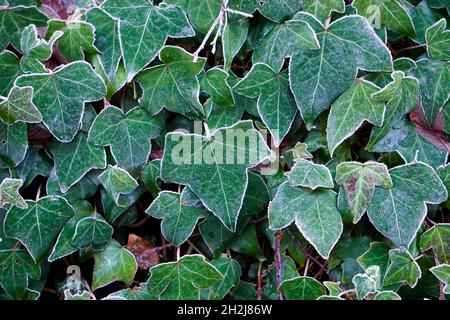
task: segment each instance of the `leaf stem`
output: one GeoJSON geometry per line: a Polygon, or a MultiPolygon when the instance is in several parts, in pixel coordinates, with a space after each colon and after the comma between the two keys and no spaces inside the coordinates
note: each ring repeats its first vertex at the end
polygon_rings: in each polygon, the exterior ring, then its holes
{"type": "Polygon", "coordinates": [[[259,263],[257,277],[257,300],[262,300],[262,262],[260,259],[259,263]]]}
{"type": "Polygon", "coordinates": [[[275,259],[276,273],[276,277],[277,291],[279,291],[279,296],[279,300],[283,300],[283,296],[281,292],[279,290],[281,285],[282,280],[281,259],[281,255],[280,248],[282,236],[282,230],[278,230],[276,235],[275,244],[275,259]]]}
{"type": "Polygon", "coordinates": [[[325,268],[325,265],[323,264],[319,261],[313,256],[309,253],[303,245],[295,236],[289,229],[285,229],[285,230],[296,244],[303,252],[305,255],[321,268],[325,268]]]}

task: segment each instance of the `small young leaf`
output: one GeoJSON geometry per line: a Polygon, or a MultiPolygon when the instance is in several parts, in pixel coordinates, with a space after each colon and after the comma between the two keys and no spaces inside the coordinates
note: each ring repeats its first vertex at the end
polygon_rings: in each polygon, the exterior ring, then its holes
{"type": "Polygon", "coordinates": [[[446,20],[443,18],[436,23],[432,26],[427,29],[426,33],[427,51],[430,58],[436,60],[450,60],[450,30],[446,30],[446,20]]]}
{"type": "Polygon", "coordinates": [[[215,67],[216,68],[209,69],[204,76],[202,84],[203,90],[207,92],[211,97],[212,102],[220,106],[225,107],[234,107],[235,103],[233,95],[232,90],[227,81],[228,75],[225,71],[215,67]]]}
{"type": "Polygon", "coordinates": [[[72,245],[81,250],[85,250],[102,251],[109,243],[111,241],[114,230],[98,213],[93,216],[87,217],[82,219],[78,221],[75,230],[72,240],[72,245]]]}
{"type": "Polygon", "coordinates": [[[326,294],[326,290],[324,286],[314,278],[303,276],[289,280],[285,281],[281,284],[280,289],[285,297],[289,300],[316,300],[321,296],[326,294]]]}
{"type": "Polygon", "coordinates": [[[20,87],[13,87],[9,93],[7,100],[0,103],[0,117],[3,122],[10,125],[18,121],[26,122],[31,123],[38,123],[42,121],[42,116],[38,109],[34,105],[32,101],[33,91],[33,87],[18,88],[20,87]]]}
{"type": "Polygon", "coordinates": [[[441,264],[430,269],[430,270],[444,285],[444,293],[446,294],[450,294],[450,265],[446,264],[441,264]]]}
{"type": "Polygon", "coordinates": [[[21,209],[27,209],[28,205],[19,193],[19,189],[23,186],[23,181],[19,179],[15,179],[5,178],[0,185],[0,208],[4,207],[5,204],[10,204],[21,209]]]}
{"type": "Polygon", "coordinates": [[[397,283],[404,283],[408,284],[411,288],[415,287],[419,278],[421,278],[422,274],[420,267],[408,251],[408,250],[403,247],[397,249],[392,249],[389,253],[390,259],[390,263],[386,272],[383,282],[383,286],[385,286],[397,283]]]}
{"type": "Polygon", "coordinates": [[[215,283],[211,287],[208,291],[208,298],[212,300],[222,300],[229,293],[231,289],[237,285],[240,279],[242,273],[241,268],[238,262],[234,259],[228,258],[224,255],[221,256],[211,261],[211,265],[215,267],[223,276],[223,280],[215,283]]]}
{"type": "Polygon", "coordinates": [[[441,223],[437,224],[422,234],[420,241],[420,247],[421,251],[425,251],[431,248],[434,254],[438,257],[441,262],[445,263],[449,263],[450,259],[450,224],[441,223]]]}
{"type": "Polygon", "coordinates": [[[355,287],[356,291],[356,295],[358,300],[362,300],[366,298],[369,294],[371,294],[375,293],[377,289],[375,280],[373,278],[366,274],[358,274],[353,277],[352,281],[355,287]]]}
{"type": "Polygon", "coordinates": [[[98,178],[101,184],[102,184],[106,191],[118,206],[122,206],[119,203],[119,198],[121,194],[127,194],[133,192],[138,186],[137,181],[125,170],[117,166],[108,165],[107,169],[101,174],[98,178]]]}
{"type": "Polygon", "coordinates": [[[330,170],[324,165],[316,164],[311,161],[306,160],[302,159],[298,159],[295,163],[291,170],[287,175],[290,181],[293,186],[299,186],[307,188],[314,190],[318,188],[327,188],[332,189],[334,186],[333,180],[331,176],[330,170]]]}

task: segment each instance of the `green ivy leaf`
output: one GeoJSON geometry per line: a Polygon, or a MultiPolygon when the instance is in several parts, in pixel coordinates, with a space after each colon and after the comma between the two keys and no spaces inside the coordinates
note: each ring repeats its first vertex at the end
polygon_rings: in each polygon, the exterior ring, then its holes
{"type": "Polygon", "coordinates": [[[163,107],[173,112],[179,113],[195,120],[201,120],[205,117],[203,108],[199,100],[200,85],[196,76],[203,70],[205,60],[201,59],[197,62],[194,62],[194,57],[183,49],[178,47],[165,46],[160,52],[159,57],[164,64],[149,68],[140,73],[136,80],[139,82],[143,90],[143,95],[139,101],[143,108],[153,115],[159,113],[163,107]]]}
{"type": "Polygon", "coordinates": [[[32,23],[38,27],[45,27],[47,23],[48,17],[34,6],[29,7],[21,6],[15,7],[0,8],[0,22],[1,20],[0,29],[0,51],[3,51],[11,43],[15,49],[20,50],[20,40],[23,29],[32,23]]]}
{"type": "Polygon", "coordinates": [[[0,283],[5,292],[15,299],[20,299],[24,298],[30,279],[39,280],[41,276],[41,269],[39,265],[35,263],[26,250],[6,250],[4,251],[0,251],[0,268],[2,271],[0,274],[0,283]]]}
{"type": "MultiPolygon", "coordinates": [[[[235,20],[230,21],[227,15],[222,36],[222,45],[224,61],[224,70],[229,70],[231,67],[234,58],[238,53],[244,44],[247,39],[248,34],[249,30],[249,22],[246,18],[235,20]]],[[[244,4],[248,3],[248,1],[244,0],[239,1],[247,1],[243,3],[244,4]]],[[[238,2],[239,0],[233,0],[238,2]]]]}
{"type": "Polygon", "coordinates": [[[399,248],[390,250],[389,254],[390,258],[390,263],[386,272],[383,282],[383,286],[389,285],[397,283],[407,283],[412,289],[416,286],[418,279],[420,279],[422,275],[421,269],[417,263],[408,251],[408,250],[403,247],[399,248]]]}
{"type": "Polygon", "coordinates": [[[5,178],[0,185],[0,208],[4,208],[5,204],[10,204],[21,209],[27,209],[28,205],[27,204],[20,194],[19,191],[23,184],[23,181],[19,179],[15,179],[5,178]]]}
{"type": "Polygon", "coordinates": [[[357,223],[366,211],[372,199],[375,190],[375,186],[386,188],[392,188],[392,182],[386,165],[381,163],[373,162],[360,163],[354,162],[345,162],[338,165],[336,171],[336,182],[343,185],[345,189],[347,204],[353,217],[353,223],[357,223]]]}
{"type": "Polygon", "coordinates": [[[259,115],[269,130],[274,141],[275,146],[279,146],[284,137],[288,134],[297,112],[296,104],[293,96],[290,90],[287,70],[277,74],[269,65],[258,63],[253,65],[251,70],[234,88],[236,92],[251,98],[258,98],[257,106],[259,115]]]}
{"type": "Polygon", "coordinates": [[[450,60],[450,30],[446,30],[447,21],[443,18],[427,29],[425,38],[426,38],[428,56],[432,59],[437,60],[450,60]]]}
{"type": "Polygon", "coordinates": [[[166,135],[165,147],[161,170],[161,178],[166,181],[171,181],[189,186],[195,194],[199,196],[205,206],[217,216],[230,231],[235,231],[238,215],[241,208],[248,180],[248,169],[260,163],[268,157],[270,151],[260,135],[254,128],[251,121],[240,121],[231,127],[216,129],[210,137],[173,132],[166,135]],[[239,143],[239,139],[231,138],[232,135],[242,135],[246,136],[244,143],[239,143]],[[179,152],[184,149],[187,153],[183,152],[183,157],[181,162],[179,152]],[[249,136],[254,143],[247,142],[249,136]],[[192,145],[193,149],[191,154],[192,145]]]}
{"type": "Polygon", "coordinates": [[[84,132],[80,132],[72,141],[68,143],[54,142],[50,147],[50,152],[52,153],[55,165],[57,178],[62,192],[64,193],[77,183],[90,171],[96,169],[105,169],[107,164],[106,157],[106,153],[103,147],[96,146],[89,142],[87,136],[84,132]]]}
{"type": "Polygon", "coordinates": [[[168,191],[161,192],[146,211],[147,214],[158,219],[163,219],[161,225],[161,230],[164,238],[175,246],[179,246],[185,242],[191,235],[199,219],[204,216],[202,211],[189,203],[186,198],[188,188],[185,188],[181,194],[168,191]]]}
{"type": "Polygon", "coordinates": [[[282,24],[276,25],[267,35],[261,43],[256,49],[253,54],[252,59],[253,63],[264,63],[271,67],[276,73],[280,72],[286,57],[292,55],[301,49],[309,49],[313,50],[321,48],[320,47],[316,34],[307,21],[296,20],[295,18],[282,24]]]}
{"type": "Polygon", "coordinates": [[[138,169],[146,163],[151,150],[151,144],[150,140],[158,137],[162,128],[161,120],[157,117],[151,117],[144,109],[137,107],[132,109],[125,114],[121,109],[111,106],[104,109],[96,118],[89,132],[89,142],[99,146],[110,146],[113,157],[120,166],[129,170],[133,170],[138,169]]]}
{"type": "Polygon", "coordinates": [[[296,13],[302,9],[302,5],[301,1],[293,0],[265,0],[259,9],[259,10],[263,16],[273,21],[280,23],[292,17],[296,13]]]}
{"type": "Polygon", "coordinates": [[[242,273],[241,268],[238,262],[232,258],[228,258],[224,255],[221,256],[211,261],[211,265],[217,269],[223,276],[223,279],[215,283],[209,288],[207,298],[213,300],[222,300],[229,293],[231,289],[237,285],[240,279],[242,273]]]}
{"type": "Polygon", "coordinates": [[[92,288],[94,290],[101,288],[111,283],[118,281],[124,282],[128,287],[132,284],[137,268],[137,263],[134,255],[113,239],[106,248],[99,253],[93,255],[95,261],[93,277],[92,288]]]}
{"type": "Polygon", "coordinates": [[[106,169],[98,178],[100,182],[103,186],[109,195],[118,206],[122,206],[119,203],[119,198],[121,194],[127,194],[133,192],[138,186],[137,181],[125,170],[117,166],[108,165],[106,169]]]}
{"type": "Polygon", "coordinates": [[[22,70],[19,58],[13,53],[5,49],[0,55],[0,95],[4,96],[8,95],[14,84],[15,79],[22,74],[22,70]]]}
{"type": "Polygon", "coordinates": [[[98,100],[104,97],[106,93],[105,85],[101,78],[92,68],[89,64],[85,62],[78,61],[76,62],[59,67],[52,72],[47,74],[37,74],[23,75],[16,80],[15,85],[23,87],[30,86],[34,88],[33,102],[43,116],[43,121],[53,135],[62,142],[70,142],[75,136],[79,128],[84,108],[84,103],[98,100]]]}
{"type": "Polygon", "coordinates": [[[375,293],[377,288],[375,280],[373,278],[366,274],[358,274],[353,277],[352,281],[355,287],[356,292],[356,296],[358,300],[362,300],[366,298],[369,294],[371,294],[375,293]]]}
{"type": "Polygon", "coordinates": [[[344,0],[304,0],[304,11],[313,14],[318,19],[322,22],[325,22],[326,18],[333,12],[343,13],[345,10],[345,4],[344,0]]]}
{"type": "Polygon", "coordinates": [[[324,286],[320,282],[313,278],[304,276],[299,277],[285,281],[281,284],[280,289],[284,296],[289,300],[316,300],[321,296],[326,294],[326,290],[324,286]]]}
{"type": "Polygon", "coordinates": [[[372,266],[378,266],[380,271],[380,277],[384,278],[389,262],[389,252],[391,248],[388,244],[381,242],[371,242],[369,249],[360,256],[357,259],[358,264],[362,266],[366,271],[372,266]]]}
{"type": "Polygon", "coordinates": [[[450,260],[450,224],[441,223],[435,225],[424,233],[422,235],[420,239],[420,247],[421,251],[425,251],[431,248],[436,256],[444,263],[448,263],[450,260]]]}
{"type": "Polygon", "coordinates": [[[416,78],[410,77],[406,77],[402,71],[397,71],[392,74],[393,82],[371,96],[376,100],[386,102],[386,111],[383,123],[381,127],[373,127],[370,139],[367,145],[367,149],[370,150],[389,133],[389,130],[394,126],[398,125],[403,120],[405,115],[409,113],[418,104],[419,90],[419,84],[416,78]]]}
{"type": "Polygon", "coordinates": [[[24,122],[18,122],[11,125],[6,125],[0,121],[0,168],[14,168],[23,161],[26,155],[28,147],[27,126],[24,122]]]}
{"type": "Polygon", "coordinates": [[[430,270],[444,285],[444,293],[446,294],[450,294],[450,265],[446,264],[441,264],[430,269],[430,270]]]}
{"type": "Polygon", "coordinates": [[[216,67],[214,67],[207,71],[203,78],[202,85],[203,90],[208,93],[211,97],[212,102],[220,106],[225,107],[233,107],[235,104],[233,93],[231,88],[227,81],[228,73],[216,67]]]}
{"type": "Polygon", "coordinates": [[[381,291],[377,293],[376,293],[373,299],[374,300],[401,300],[401,297],[396,293],[392,291],[381,291]]]}
{"type": "Polygon", "coordinates": [[[366,121],[376,126],[382,126],[385,112],[385,104],[372,98],[372,94],[378,91],[378,87],[367,81],[358,78],[355,83],[346,91],[332,104],[327,124],[327,137],[328,147],[331,155],[333,155],[335,150],[345,140],[355,133],[356,130],[366,121]]]}
{"type": "Polygon", "coordinates": [[[308,129],[311,129],[314,120],[323,111],[340,95],[348,89],[354,82],[358,68],[370,71],[388,71],[392,69],[392,58],[387,48],[373,30],[365,18],[358,16],[346,16],[335,21],[326,27],[312,16],[304,13],[298,13],[294,19],[308,22],[316,33],[320,46],[320,50],[302,50],[291,57],[290,67],[290,78],[291,88],[308,129]]]}
{"type": "Polygon", "coordinates": [[[13,87],[10,92],[6,100],[2,101],[0,104],[0,117],[3,122],[9,125],[13,124],[19,121],[31,123],[38,123],[42,121],[42,116],[41,114],[34,105],[32,101],[33,91],[33,87],[18,88],[20,87],[13,87]]]}
{"type": "Polygon", "coordinates": [[[114,230],[99,214],[96,213],[92,216],[86,217],[78,221],[76,227],[75,232],[72,239],[72,245],[81,250],[86,250],[101,251],[105,249],[108,245],[112,238],[114,230]]]}
{"type": "Polygon", "coordinates": [[[291,170],[287,175],[292,186],[298,186],[308,188],[314,190],[318,188],[327,188],[331,189],[335,186],[330,171],[325,165],[316,164],[311,161],[306,160],[302,159],[297,159],[294,165],[291,170]]]}
{"type": "Polygon", "coordinates": [[[60,197],[54,197],[48,196],[35,201],[27,200],[28,209],[24,209],[13,207],[8,211],[4,222],[5,236],[18,239],[29,251],[33,259],[37,262],[41,261],[51,249],[61,230],[67,222],[75,213],[73,209],[65,199],[60,197]]]}
{"type": "Polygon", "coordinates": [[[150,269],[150,277],[146,284],[151,295],[156,296],[161,300],[196,300],[200,299],[200,289],[205,289],[210,288],[218,282],[223,280],[224,276],[212,265],[206,261],[204,257],[200,255],[186,255],[176,262],[162,263],[150,269]]]}
{"type": "Polygon", "coordinates": [[[314,247],[323,258],[327,259],[331,251],[339,239],[342,233],[343,227],[341,216],[336,206],[337,198],[336,193],[328,189],[322,189],[312,190],[305,188],[296,188],[285,181],[279,188],[269,208],[269,220],[271,229],[281,229],[286,227],[295,221],[295,223],[302,234],[314,247]],[[302,211],[297,209],[302,207],[302,211]]]}
{"type": "Polygon", "coordinates": [[[136,0],[132,2],[117,0],[107,0],[101,4],[101,8],[114,17],[120,19],[120,27],[119,31],[125,68],[127,72],[127,82],[131,82],[135,75],[139,73],[148,63],[152,61],[161,49],[166,41],[167,37],[175,38],[190,37],[195,34],[187,19],[186,15],[179,7],[168,5],[164,3],[157,6],[153,5],[153,1],[143,0],[136,0]]]}
{"type": "Polygon", "coordinates": [[[445,187],[433,169],[427,164],[420,162],[395,167],[389,171],[393,184],[393,188],[389,189],[381,188],[376,188],[372,201],[368,209],[368,215],[370,220],[377,230],[390,239],[397,245],[409,246],[417,232],[425,217],[427,211],[425,203],[432,203],[437,204],[446,200],[448,195],[445,187]]]}

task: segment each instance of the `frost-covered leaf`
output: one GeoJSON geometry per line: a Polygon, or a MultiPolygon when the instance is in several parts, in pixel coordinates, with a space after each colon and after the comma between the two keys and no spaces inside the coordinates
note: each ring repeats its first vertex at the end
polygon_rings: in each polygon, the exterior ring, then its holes
{"type": "Polygon", "coordinates": [[[389,253],[390,259],[390,263],[387,269],[386,274],[383,281],[383,286],[388,285],[399,283],[407,283],[412,289],[416,286],[418,279],[420,279],[422,275],[421,269],[418,264],[411,255],[408,250],[402,247],[398,249],[392,249],[389,253]]]}
{"type": "Polygon", "coordinates": [[[137,270],[137,263],[132,253],[125,249],[117,242],[114,240],[102,251],[94,255],[95,263],[94,268],[92,288],[95,290],[103,287],[111,283],[118,281],[124,282],[127,286],[131,285],[137,270]]]}
{"type": "Polygon", "coordinates": [[[264,63],[271,67],[276,73],[280,72],[286,57],[290,56],[301,49],[310,49],[312,50],[319,49],[319,43],[315,32],[311,27],[308,22],[294,19],[293,19],[281,24],[277,25],[272,29],[253,53],[252,60],[255,63],[264,63]]]}
{"type": "Polygon", "coordinates": [[[186,255],[176,262],[162,263],[150,269],[150,277],[147,283],[148,289],[151,295],[156,296],[161,300],[196,300],[200,299],[200,289],[205,289],[210,288],[218,282],[223,280],[224,277],[213,265],[206,261],[204,257],[200,255],[186,255]]]}
{"type": "Polygon", "coordinates": [[[270,66],[260,63],[254,64],[251,70],[234,88],[237,93],[253,98],[258,98],[257,106],[259,114],[264,123],[268,128],[274,141],[275,146],[278,146],[289,131],[294,120],[297,110],[295,101],[289,87],[289,82],[287,70],[277,74],[270,66]]]}
{"type": "Polygon", "coordinates": [[[44,123],[57,139],[63,142],[69,142],[74,138],[79,128],[84,108],[84,103],[98,100],[104,97],[106,93],[105,85],[101,78],[92,68],[88,63],[78,61],[73,63],[62,66],[49,73],[24,75],[18,78],[15,83],[18,86],[23,87],[30,86],[34,88],[33,103],[42,114],[44,123]]]}
{"type": "Polygon", "coordinates": [[[447,21],[443,18],[433,25],[427,29],[426,34],[427,51],[430,58],[436,60],[450,60],[450,30],[446,30],[447,21]]]}
{"type": "Polygon", "coordinates": [[[362,300],[366,298],[369,294],[371,294],[375,293],[377,288],[375,280],[373,278],[366,274],[358,274],[353,277],[352,281],[355,287],[357,299],[362,300]]]}
{"type": "Polygon", "coordinates": [[[293,186],[299,186],[307,188],[314,190],[318,188],[327,188],[331,189],[335,186],[329,169],[325,165],[316,164],[311,161],[306,160],[302,159],[297,159],[295,163],[291,170],[287,175],[290,181],[293,186]]]}
{"type": "Polygon", "coordinates": [[[450,265],[446,264],[441,264],[430,269],[430,270],[444,285],[444,293],[446,294],[450,294],[450,265]]]}
{"type": "Polygon", "coordinates": [[[160,51],[159,58],[165,64],[151,67],[140,73],[136,80],[139,82],[143,90],[143,95],[139,101],[143,108],[153,115],[159,113],[163,107],[173,112],[176,112],[195,120],[201,120],[205,117],[203,108],[199,100],[200,85],[196,76],[203,70],[205,60],[201,59],[197,62],[194,62],[194,57],[182,48],[167,46],[160,51]]]}
{"type": "Polygon", "coordinates": [[[392,67],[392,59],[389,51],[374,31],[366,19],[359,16],[346,16],[335,21],[326,27],[312,16],[305,13],[298,13],[294,19],[308,22],[316,33],[320,46],[320,50],[302,50],[291,57],[290,67],[290,81],[292,90],[303,118],[309,130],[318,115],[328,107],[335,99],[349,88],[354,82],[358,68],[370,71],[390,71],[392,67]]]}
{"type": "Polygon", "coordinates": [[[4,96],[8,95],[14,84],[15,79],[23,73],[21,67],[19,58],[11,51],[5,50],[0,55],[0,95],[4,96]]]}
{"type": "Polygon", "coordinates": [[[87,136],[84,132],[80,132],[71,142],[67,143],[55,142],[51,145],[50,150],[53,156],[56,170],[56,174],[59,182],[60,188],[63,193],[67,192],[70,188],[78,182],[90,171],[94,169],[103,169],[107,166],[106,153],[103,147],[99,147],[89,142],[88,141],[87,136]]]}
{"type": "Polygon", "coordinates": [[[397,245],[407,246],[411,243],[424,219],[427,211],[425,203],[439,204],[447,199],[447,190],[433,169],[427,164],[420,162],[395,167],[389,171],[393,184],[392,189],[376,188],[374,195],[368,209],[368,215],[370,220],[377,230],[390,239],[397,245]]]}
{"type": "Polygon", "coordinates": [[[340,238],[343,228],[341,216],[336,206],[337,196],[332,190],[326,189],[311,190],[306,188],[300,188],[294,187],[287,182],[280,186],[274,199],[269,208],[269,217],[270,227],[274,229],[282,229],[289,225],[294,221],[304,237],[312,244],[322,257],[328,258],[332,249],[340,238]]]}
{"type": "Polygon", "coordinates": [[[242,272],[239,263],[235,260],[231,258],[227,258],[225,255],[221,255],[221,256],[211,261],[211,265],[215,267],[223,276],[222,280],[213,284],[213,285],[208,291],[207,289],[208,298],[212,300],[222,300],[229,293],[231,289],[237,285],[241,277],[242,272]]]}
{"type": "Polygon", "coordinates": [[[285,281],[281,284],[280,289],[284,296],[289,300],[316,300],[321,296],[326,294],[326,290],[324,286],[314,278],[303,276],[289,280],[285,281]]]}
{"type": "Polygon", "coordinates": [[[418,103],[419,91],[419,84],[416,78],[406,76],[402,71],[397,71],[392,74],[393,81],[385,87],[371,96],[376,100],[386,102],[386,112],[381,127],[373,127],[370,139],[367,145],[367,149],[370,150],[389,133],[389,130],[394,126],[396,126],[403,121],[405,115],[414,109],[418,103]]]}
{"type": "Polygon", "coordinates": [[[100,182],[103,186],[109,195],[118,206],[120,206],[119,202],[119,198],[121,194],[127,194],[133,192],[138,186],[137,181],[125,170],[117,166],[108,165],[106,169],[98,178],[100,182]]]}
{"type": "Polygon", "coordinates": [[[133,170],[138,169],[146,163],[151,150],[151,144],[150,140],[158,137],[162,128],[161,120],[157,117],[152,117],[144,110],[138,107],[131,110],[125,114],[121,109],[115,107],[109,106],[102,111],[96,118],[89,132],[88,141],[94,145],[103,146],[110,146],[112,155],[120,166],[129,170],[133,170]]]}
{"type": "Polygon", "coordinates": [[[3,289],[7,293],[12,297],[16,299],[20,299],[24,298],[30,279],[37,280],[41,277],[41,269],[39,265],[35,263],[26,250],[9,249],[9,250],[0,251],[0,268],[2,271],[0,274],[0,284],[3,289]]]}
{"type": "Polygon", "coordinates": [[[345,9],[345,4],[344,0],[304,0],[304,11],[312,14],[320,20],[320,21],[325,22],[326,18],[333,12],[343,13],[345,9]]]}
{"type": "Polygon", "coordinates": [[[332,104],[327,125],[327,137],[328,147],[331,155],[333,155],[336,148],[345,140],[355,133],[356,130],[366,121],[376,126],[382,126],[385,112],[385,107],[383,103],[372,98],[372,95],[380,89],[377,86],[367,81],[358,78],[355,83],[332,104]]]}
{"type": "Polygon", "coordinates": [[[27,200],[28,209],[24,209],[13,207],[8,211],[4,223],[4,228],[6,236],[20,240],[23,245],[27,248],[34,260],[38,262],[42,260],[51,249],[59,233],[66,223],[75,213],[73,209],[65,199],[60,197],[45,197],[35,201],[27,200]]]}
{"type": "Polygon", "coordinates": [[[42,117],[41,113],[37,110],[32,101],[33,91],[33,87],[27,87],[21,88],[17,87],[13,87],[10,92],[7,99],[0,103],[0,117],[3,122],[10,125],[18,121],[26,122],[31,123],[38,123],[42,121],[42,117]]]}
{"type": "Polygon", "coordinates": [[[379,10],[380,14],[381,23],[391,30],[410,36],[415,36],[415,30],[413,22],[406,9],[399,0],[355,0],[352,5],[358,10],[358,14],[369,19],[375,14],[374,5],[379,10]]]}
{"type": "Polygon", "coordinates": [[[431,248],[434,254],[438,257],[441,262],[446,263],[450,262],[450,224],[441,223],[435,225],[424,233],[422,235],[420,239],[420,247],[423,252],[431,248]]]}
{"type": "Polygon", "coordinates": [[[297,0],[264,0],[259,10],[262,15],[269,19],[279,23],[284,21],[292,17],[295,13],[299,12],[302,8],[302,2],[297,0]]]}
{"type": "Polygon", "coordinates": [[[22,162],[26,155],[28,147],[27,126],[24,122],[18,122],[11,125],[7,125],[0,121],[0,168],[14,168],[22,162]]]}
{"type": "MultiPolygon", "coordinates": [[[[230,21],[227,14],[227,16],[222,36],[222,42],[224,62],[224,69],[226,70],[230,69],[234,58],[238,53],[244,44],[247,38],[249,29],[249,21],[245,18],[237,20],[230,21]]],[[[243,1],[248,1],[246,0],[240,0],[243,1]]]]}
{"type": "Polygon", "coordinates": [[[358,264],[362,266],[366,271],[372,266],[378,266],[380,271],[380,277],[383,278],[386,272],[389,262],[389,252],[391,248],[388,244],[381,242],[371,242],[369,249],[360,256],[357,259],[358,264]]]}
{"type": "Polygon", "coordinates": [[[72,245],[81,250],[85,250],[102,251],[108,245],[112,238],[113,230],[112,226],[107,223],[97,212],[92,215],[82,219],[77,222],[74,234],[72,240],[72,245]]]}
{"type": "Polygon", "coordinates": [[[162,191],[146,211],[147,214],[158,219],[163,219],[161,223],[161,230],[164,237],[175,246],[179,246],[185,242],[193,232],[198,220],[204,216],[202,211],[196,207],[191,205],[185,198],[189,188],[185,188],[181,194],[169,191],[162,191]]]}
{"type": "Polygon", "coordinates": [[[20,194],[19,191],[23,184],[23,181],[19,179],[15,179],[5,178],[0,185],[0,208],[4,207],[6,204],[10,204],[16,207],[23,209],[27,209],[28,205],[27,204],[20,194]]]}
{"type": "Polygon", "coordinates": [[[356,162],[345,162],[339,164],[336,169],[336,182],[343,185],[345,189],[345,193],[348,207],[353,217],[353,223],[357,223],[366,211],[374,193],[376,186],[387,188],[392,187],[392,182],[386,165],[375,162],[367,162],[363,164],[356,162]]]}
{"type": "Polygon", "coordinates": [[[9,44],[13,45],[15,49],[20,50],[20,41],[22,32],[24,28],[31,24],[35,25],[38,27],[42,27],[46,26],[48,18],[46,15],[34,6],[27,7],[23,6],[17,6],[15,7],[0,8],[0,51],[3,51],[9,44]]]}
{"type": "Polygon", "coordinates": [[[123,57],[127,74],[127,82],[131,82],[135,75],[154,59],[165,43],[168,36],[173,38],[190,37],[195,34],[187,19],[186,14],[178,7],[164,3],[157,6],[153,4],[153,1],[143,0],[126,1],[120,0],[107,0],[101,4],[101,8],[114,17],[120,19],[120,25],[119,32],[123,57]]]}
{"type": "Polygon", "coordinates": [[[377,293],[376,293],[373,299],[374,300],[401,300],[401,298],[398,294],[393,291],[381,291],[377,293]]]}
{"type": "Polygon", "coordinates": [[[225,107],[234,107],[235,103],[232,90],[230,86],[227,81],[228,75],[224,70],[217,68],[212,68],[207,71],[203,78],[202,89],[207,92],[211,97],[212,102],[220,106],[225,107]]]}
{"type": "Polygon", "coordinates": [[[233,232],[236,228],[237,218],[242,205],[248,180],[248,169],[260,163],[270,155],[269,150],[259,133],[254,129],[251,121],[241,121],[231,127],[217,129],[208,137],[173,132],[166,135],[165,149],[161,169],[161,179],[187,185],[197,194],[207,208],[211,211],[233,232]]]}

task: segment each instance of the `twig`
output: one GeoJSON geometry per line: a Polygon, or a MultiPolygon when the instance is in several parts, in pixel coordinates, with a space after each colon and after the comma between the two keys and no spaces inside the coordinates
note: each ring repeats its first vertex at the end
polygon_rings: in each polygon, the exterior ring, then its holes
{"type": "Polygon", "coordinates": [[[284,230],[289,234],[291,238],[303,252],[305,255],[321,268],[325,268],[325,265],[323,264],[319,261],[313,256],[309,253],[303,245],[288,228],[284,230]]]}
{"type": "Polygon", "coordinates": [[[176,247],[176,261],[179,261],[180,260],[180,256],[181,246],[177,246],[179,247],[176,247]]]}
{"type": "Polygon", "coordinates": [[[262,300],[262,261],[260,261],[259,264],[258,268],[257,281],[257,300],[262,300]]]}
{"type": "Polygon", "coordinates": [[[161,251],[171,247],[173,246],[170,244],[166,244],[159,247],[157,247],[145,250],[143,253],[143,255],[148,256],[161,251]]]}
{"type": "Polygon", "coordinates": [[[307,259],[304,271],[304,275],[302,276],[306,277],[307,276],[309,267],[310,259],[307,259]]]}
{"type": "MultiPolygon", "coordinates": [[[[439,296],[439,300],[445,300],[445,298],[444,285],[442,281],[439,281],[439,287],[440,291],[439,296]]],[[[436,255],[434,255],[434,259],[437,266],[441,264],[441,263],[439,259],[436,255]]]]}
{"type": "MultiPolygon", "coordinates": [[[[282,236],[282,230],[278,230],[276,235],[275,244],[275,254],[276,274],[276,278],[277,290],[278,292],[281,285],[282,279],[281,260],[281,256],[280,247],[282,236]]],[[[279,299],[283,301],[283,297],[281,292],[279,292],[279,299]]]]}
{"type": "Polygon", "coordinates": [[[396,55],[397,55],[402,52],[405,51],[409,50],[423,47],[427,46],[427,44],[418,44],[420,45],[415,45],[407,47],[402,48],[396,51],[396,55]]]}

